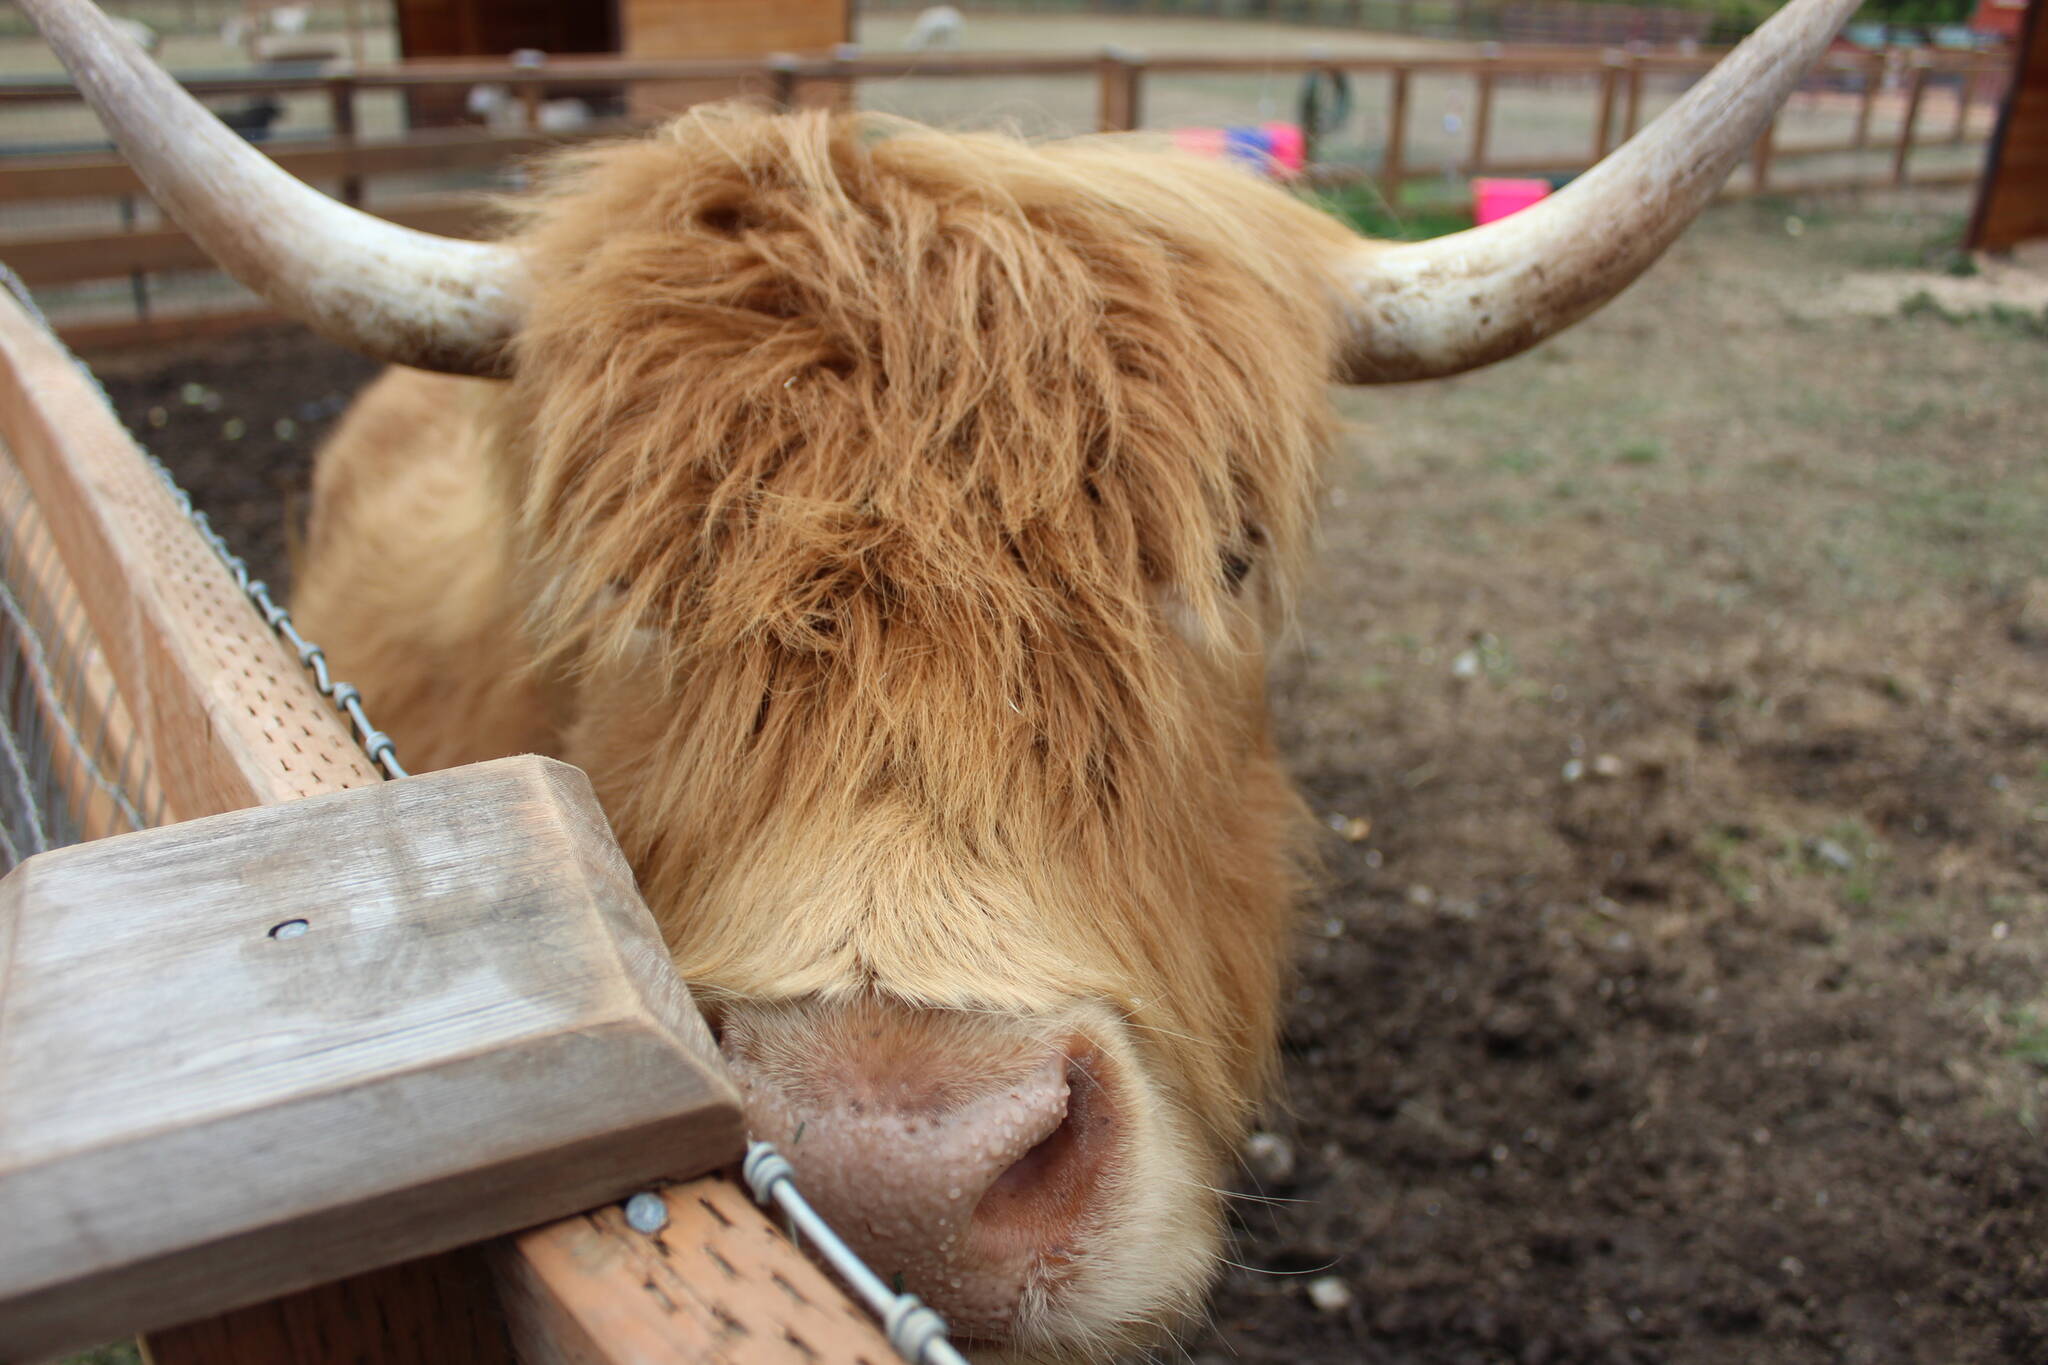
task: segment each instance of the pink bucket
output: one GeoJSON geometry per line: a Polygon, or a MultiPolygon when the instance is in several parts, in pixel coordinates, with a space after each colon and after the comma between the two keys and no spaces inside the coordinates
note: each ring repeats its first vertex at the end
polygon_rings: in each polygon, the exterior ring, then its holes
{"type": "Polygon", "coordinates": [[[1270,140],[1272,162],[1285,174],[1298,174],[1305,169],[1305,140],[1301,126],[1285,123],[1269,122],[1261,126],[1270,140]]]}
{"type": "Polygon", "coordinates": [[[1551,188],[1548,181],[1540,179],[1479,178],[1472,181],[1475,224],[1483,225],[1524,209],[1547,196],[1551,188]]]}

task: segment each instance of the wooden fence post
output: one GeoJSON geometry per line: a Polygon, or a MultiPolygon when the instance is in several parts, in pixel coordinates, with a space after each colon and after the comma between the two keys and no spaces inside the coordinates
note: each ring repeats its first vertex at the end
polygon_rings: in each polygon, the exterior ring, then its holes
{"type": "Polygon", "coordinates": [[[1626,142],[1634,136],[1640,127],[1641,107],[1644,84],[1644,73],[1639,60],[1633,53],[1628,58],[1624,101],[1622,141],[1626,142]]]}
{"type": "MultiPolygon", "coordinates": [[[[1476,90],[1469,167],[1469,174],[1483,174],[1486,164],[1495,89],[1495,72],[1484,66],[1475,71],[1476,90]]],[[[1490,62],[1498,60],[1496,55],[1486,58],[1490,62]]]]}
{"type": "Polygon", "coordinates": [[[1868,146],[1869,134],[1876,98],[1883,81],[1884,61],[1881,53],[1872,53],[1867,56],[1863,64],[1862,88],[1854,134],[1852,140],[1853,149],[1861,150],[1868,146]]]}
{"type": "Polygon", "coordinates": [[[1405,174],[1404,151],[1408,112],[1409,68],[1403,65],[1394,67],[1390,72],[1390,112],[1382,171],[1383,193],[1389,207],[1397,209],[1405,174]]]}
{"type": "Polygon", "coordinates": [[[789,53],[774,53],[767,60],[769,79],[769,99],[776,112],[789,112],[797,108],[798,78],[798,57],[789,53]]]}
{"type": "Polygon", "coordinates": [[[1107,47],[1098,58],[1099,99],[1098,104],[1098,130],[1104,132],[1134,131],[1142,124],[1142,84],[1144,61],[1143,55],[1124,49],[1107,47]]]}
{"type": "Polygon", "coordinates": [[[1894,152],[1891,180],[1894,185],[1907,184],[1909,158],[1914,142],[1919,115],[1927,82],[1928,69],[1924,59],[1914,63],[1909,77],[1907,103],[1894,152]]]}
{"type": "Polygon", "coordinates": [[[1756,141],[1751,151],[1751,178],[1753,191],[1758,194],[1766,193],[1775,147],[1775,137],[1778,118],[1774,115],[1756,141]]]}
{"type": "MultiPolygon", "coordinates": [[[[355,83],[349,75],[336,75],[326,78],[334,140],[351,145],[356,141],[357,127],[354,99],[355,83]]],[[[341,177],[339,198],[351,206],[359,206],[363,200],[363,180],[360,175],[351,174],[341,177]]]]}
{"type": "Polygon", "coordinates": [[[1606,156],[1610,146],[1611,129],[1620,82],[1619,53],[1609,50],[1603,53],[1591,159],[1595,165],[1606,156]]]}

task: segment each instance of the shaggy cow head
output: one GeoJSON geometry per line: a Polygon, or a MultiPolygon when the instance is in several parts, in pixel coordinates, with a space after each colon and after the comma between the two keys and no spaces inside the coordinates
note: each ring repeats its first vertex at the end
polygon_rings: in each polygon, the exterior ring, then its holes
{"type": "Polygon", "coordinates": [[[1361,242],[1316,210],[1243,174],[1100,138],[1036,146],[873,119],[700,110],[645,138],[561,156],[495,244],[426,239],[321,199],[219,129],[77,0],[26,0],[165,207],[242,279],[334,338],[403,364],[502,378],[485,417],[536,662],[562,700],[562,755],[589,771],[683,972],[708,1001],[758,1133],[782,1143],[821,1205],[875,1261],[941,1306],[966,1336],[1031,1357],[1099,1356],[1155,1337],[1191,1310],[1216,1260],[1218,1183],[1271,1052],[1300,813],[1266,739],[1261,650],[1299,568],[1329,416],[1323,385],[1441,376],[1513,354],[1590,311],[1644,269],[1704,203],[1853,0],[1799,0],[1648,132],[1562,194],[1504,223],[1420,245],[1361,242]]]}
{"type": "Polygon", "coordinates": [[[588,770],[685,974],[712,1008],[762,1134],[782,1140],[829,1214],[973,1338],[1044,1344],[1126,1341],[1183,1313],[1214,1257],[1214,1185],[1268,1055],[1293,876],[1294,804],[1265,737],[1262,645],[1307,537],[1315,466],[1330,429],[1325,384],[1334,337],[1324,264],[1348,239],[1330,218],[1234,170],[1087,142],[1041,147],[870,120],[710,111],[560,164],[515,231],[535,281],[511,366],[503,442],[521,513],[521,561],[545,579],[535,639],[574,698],[562,753],[588,770]],[[946,1170],[943,1179],[900,1179],[899,1165],[946,1170]]]}

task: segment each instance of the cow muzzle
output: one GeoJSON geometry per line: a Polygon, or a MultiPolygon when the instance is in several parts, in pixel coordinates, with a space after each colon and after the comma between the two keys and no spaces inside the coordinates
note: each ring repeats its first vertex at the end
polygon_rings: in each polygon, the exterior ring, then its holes
{"type": "Polygon", "coordinates": [[[775,1143],[791,1162],[806,1196],[883,1279],[918,1294],[945,1315],[957,1337],[988,1345],[1012,1344],[1027,1321],[1059,1310],[1064,1283],[1085,1264],[1120,1199],[1121,1176],[1129,1162],[1123,1068],[1083,1032],[958,1011],[916,1009],[869,999],[852,1004],[736,1004],[721,1012],[722,1045],[742,1088],[754,1136],[775,1143]]]}

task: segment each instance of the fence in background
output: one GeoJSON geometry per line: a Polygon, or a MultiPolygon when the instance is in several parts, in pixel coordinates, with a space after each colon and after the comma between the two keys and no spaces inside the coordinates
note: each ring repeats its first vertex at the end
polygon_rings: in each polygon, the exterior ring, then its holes
{"type": "MultiPolygon", "coordinates": [[[[479,188],[501,188],[517,179],[516,162],[545,148],[639,126],[618,118],[547,132],[551,92],[634,88],[669,82],[719,82],[778,107],[795,107],[827,91],[865,90],[881,82],[892,96],[925,82],[1019,78],[1035,88],[1062,80],[1093,84],[1093,126],[1109,132],[1146,128],[1148,96],[1163,84],[1186,78],[1370,78],[1385,96],[1369,117],[1377,135],[1347,158],[1341,129],[1312,149],[1308,178],[1321,186],[1368,180],[1398,213],[1404,190],[1446,176],[1572,174],[1591,164],[1638,130],[1652,97],[1681,90],[1714,64],[1718,54],[1493,48],[1475,54],[1422,57],[1096,55],[916,55],[679,62],[597,57],[559,58],[539,67],[480,60],[210,78],[188,83],[201,98],[253,109],[271,100],[302,111],[297,127],[318,127],[315,137],[267,143],[264,149],[294,174],[393,221],[451,236],[481,229],[479,188]],[[1497,103],[1503,91],[1528,85],[1585,92],[1588,118],[1582,142],[1537,156],[1501,154],[1497,103]],[[515,127],[407,130],[400,103],[410,93],[464,91],[483,83],[509,86],[519,110],[515,127]],[[1413,114],[1417,85],[1464,82],[1456,148],[1420,153],[1413,114]]],[[[98,282],[122,294],[122,315],[88,329],[62,297],[50,299],[81,340],[157,335],[166,313],[151,284],[166,273],[208,269],[203,251],[155,212],[135,174],[109,150],[0,157],[0,209],[11,229],[0,237],[0,259],[41,292],[98,282]]],[[[1734,193],[1972,183],[1977,166],[1915,169],[1921,149],[1969,143],[2010,78],[2003,60],[1922,52],[1903,62],[1885,54],[1830,55],[1808,77],[1812,98],[1833,100],[1849,132],[1827,140],[1780,139],[1774,122],[1728,190],[1734,193]],[[1880,153],[1887,157],[1884,171],[1794,176],[1790,166],[1880,153]],[[1881,139],[1874,116],[1882,101],[1897,124],[1881,139]]],[[[54,106],[73,119],[89,119],[68,81],[0,83],[0,118],[28,106],[54,106]]]]}
{"type": "MultiPolygon", "coordinates": [[[[952,0],[956,7],[968,13],[1051,15],[1091,14],[1115,17],[1207,17],[1374,30],[1440,38],[1571,45],[1642,43],[1655,44],[1732,43],[1747,35],[1764,16],[1735,5],[1652,5],[1591,0],[952,0]]],[[[931,0],[856,0],[862,12],[918,11],[931,0]]]]}

